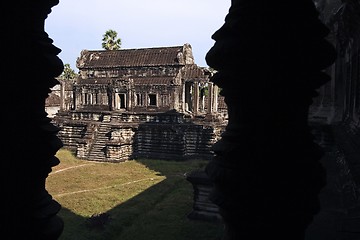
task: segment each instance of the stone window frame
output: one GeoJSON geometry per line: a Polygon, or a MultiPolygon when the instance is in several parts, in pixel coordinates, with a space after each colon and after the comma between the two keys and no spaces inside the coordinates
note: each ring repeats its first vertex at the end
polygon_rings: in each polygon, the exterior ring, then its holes
{"type": "Polygon", "coordinates": [[[158,106],[158,102],[157,99],[158,101],[157,97],[157,93],[149,93],[147,94],[148,96],[147,95],[148,101],[148,106],[158,106]]]}

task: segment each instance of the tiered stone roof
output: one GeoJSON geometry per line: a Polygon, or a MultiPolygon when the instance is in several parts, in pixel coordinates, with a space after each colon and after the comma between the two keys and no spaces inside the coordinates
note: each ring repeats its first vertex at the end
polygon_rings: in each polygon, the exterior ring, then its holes
{"type": "Polygon", "coordinates": [[[77,66],[79,69],[92,68],[101,68],[132,67],[159,66],[180,65],[184,65],[187,56],[183,55],[184,50],[184,46],[192,48],[188,43],[183,46],[163,47],[146,48],[132,49],[123,49],[111,51],[105,50],[84,50],[81,52],[81,56],[77,61],[77,66]]]}

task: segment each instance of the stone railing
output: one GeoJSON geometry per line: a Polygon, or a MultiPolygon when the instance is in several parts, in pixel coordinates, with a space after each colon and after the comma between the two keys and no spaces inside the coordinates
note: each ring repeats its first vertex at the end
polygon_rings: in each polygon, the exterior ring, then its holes
{"type": "Polygon", "coordinates": [[[55,201],[45,188],[46,177],[59,162],[55,156],[56,152],[62,147],[62,143],[56,135],[59,129],[52,124],[45,111],[45,101],[52,87],[59,83],[55,78],[63,72],[63,63],[57,56],[60,52],[46,33],[44,29],[45,20],[54,5],[58,4],[58,0],[41,0],[37,1],[17,0],[1,2],[8,13],[2,16],[2,45],[7,46],[3,50],[7,60],[2,62],[2,80],[2,88],[7,94],[2,100],[4,117],[2,134],[8,138],[2,143],[4,158],[2,165],[3,175],[7,177],[2,180],[2,205],[3,203],[1,234],[3,238],[18,240],[22,239],[57,240],[63,231],[63,222],[57,215],[61,208],[60,204],[55,201]]]}
{"type": "Polygon", "coordinates": [[[205,169],[214,186],[209,199],[218,206],[225,225],[225,240],[254,239],[303,240],[306,229],[319,209],[318,195],[325,183],[325,171],[319,161],[323,153],[322,149],[314,141],[307,122],[309,108],[313,97],[317,96],[316,90],[331,78],[322,71],[335,61],[335,48],[325,40],[329,31],[320,21],[312,0],[273,1],[233,0],[223,26],[213,34],[214,45],[206,55],[207,64],[218,72],[210,79],[221,88],[227,105],[229,120],[221,139],[213,147],[215,156],[205,169]]]}

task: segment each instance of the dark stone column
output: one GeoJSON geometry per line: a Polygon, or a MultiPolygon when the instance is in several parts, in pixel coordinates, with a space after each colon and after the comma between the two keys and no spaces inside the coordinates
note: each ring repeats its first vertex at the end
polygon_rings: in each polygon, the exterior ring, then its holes
{"type": "Polygon", "coordinates": [[[322,70],[335,62],[335,50],[325,39],[329,31],[318,19],[318,14],[312,0],[280,0],[276,1],[258,0],[233,0],[223,26],[213,34],[214,45],[207,54],[206,58],[208,65],[218,71],[210,80],[221,88],[228,108],[229,120],[226,130],[221,139],[213,147],[215,155],[206,168],[206,172],[214,184],[210,198],[219,207],[226,231],[223,240],[256,239],[276,239],[297,240],[304,239],[305,230],[319,209],[318,193],[325,184],[325,171],[319,161],[323,154],[322,150],[315,142],[308,125],[308,109],[317,94],[316,90],[330,79],[322,70]]]}
{"type": "Polygon", "coordinates": [[[61,51],[52,44],[53,43],[44,30],[44,23],[53,6],[58,4],[58,0],[41,0],[37,1],[15,0],[2,3],[7,5],[3,9],[7,13],[2,15],[2,62],[1,66],[2,84],[2,93],[1,97],[2,109],[2,164],[2,214],[1,235],[8,239],[26,239],[47,240],[58,239],[63,229],[63,222],[57,215],[61,207],[47,191],[45,185],[47,177],[53,166],[57,165],[59,161],[55,156],[56,152],[62,147],[62,143],[56,135],[59,129],[52,125],[45,111],[45,101],[51,88],[59,82],[54,78],[61,74],[63,67],[63,62],[56,56],[61,51]]]}

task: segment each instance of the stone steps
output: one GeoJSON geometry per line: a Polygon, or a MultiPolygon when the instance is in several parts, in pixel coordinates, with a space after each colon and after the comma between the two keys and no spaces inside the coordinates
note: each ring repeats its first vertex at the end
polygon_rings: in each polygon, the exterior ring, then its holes
{"type": "Polygon", "coordinates": [[[110,129],[109,125],[103,124],[99,124],[95,137],[94,141],[89,150],[88,159],[95,161],[104,161],[106,158],[105,151],[106,143],[109,139],[108,135],[110,131],[110,129]]]}
{"type": "Polygon", "coordinates": [[[209,125],[207,121],[194,123],[185,121],[182,115],[176,114],[161,114],[152,116],[148,114],[135,114],[115,113],[99,121],[87,121],[83,120],[80,124],[73,121],[62,122],[63,126],[59,134],[60,139],[62,139],[65,147],[72,148],[78,152],[78,157],[94,161],[123,161],[128,158],[178,159],[178,160],[194,158],[210,159],[213,154],[211,149],[213,145],[220,137],[220,135],[224,128],[223,126],[217,127],[209,125]]]}

